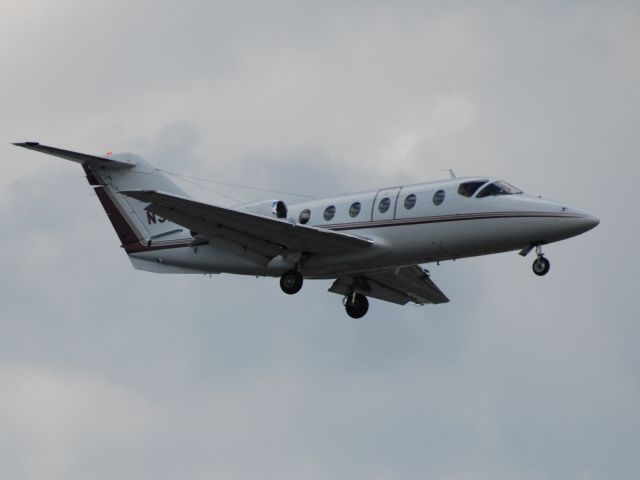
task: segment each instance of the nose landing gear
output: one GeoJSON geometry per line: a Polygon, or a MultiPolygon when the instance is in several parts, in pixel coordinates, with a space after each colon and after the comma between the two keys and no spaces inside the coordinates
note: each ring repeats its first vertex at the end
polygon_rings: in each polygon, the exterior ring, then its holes
{"type": "Polygon", "coordinates": [[[350,317],[355,319],[362,318],[367,312],[369,307],[369,303],[367,297],[359,293],[354,293],[344,297],[343,303],[345,307],[347,313],[350,317]]]}
{"type": "Polygon", "coordinates": [[[533,272],[538,276],[544,276],[549,272],[550,268],[550,261],[543,256],[541,245],[536,245],[536,252],[537,258],[533,263],[532,268],[533,272]]]}

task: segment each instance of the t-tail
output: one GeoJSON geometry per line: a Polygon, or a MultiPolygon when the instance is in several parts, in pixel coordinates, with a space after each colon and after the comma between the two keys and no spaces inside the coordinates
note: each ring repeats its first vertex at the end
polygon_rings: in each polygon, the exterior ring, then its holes
{"type": "MultiPolygon", "coordinates": [[[[190,232],[181,226],[145,210],[148,204],[118,193],[124,191],[151,189],[179,195],[188,196],[161,172],[139,156],[131,153],[124,153],[102,156],[89,155],[56,148],[33,142],[23,142],[15,145],[80,163],[86,174],[86,178],[94,190],[117,234],[127,254],[173,248],[188,244],[191,240],[190,232]]],[[[133,262],[134,267],[138,268],[137,262],[133,262]]]]}

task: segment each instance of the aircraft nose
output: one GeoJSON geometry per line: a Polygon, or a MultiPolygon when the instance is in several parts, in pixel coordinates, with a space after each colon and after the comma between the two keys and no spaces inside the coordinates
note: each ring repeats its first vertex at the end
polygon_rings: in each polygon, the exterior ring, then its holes
{"type": "Polygon", "coordinates": [[[523,219],[526,234],[532,243],[548,243],[565,239],[582,234],[596,227],[600,222],[599,218],[587,211],[558,202],[540,199],[529,199],[532,210],[539,212],[535,218],[527,219],[523,219]]]}
{"type": "Polygon", "coordinates": [[[594,215],[590,214],[588,214],[585,218],[585,222],[588,228],[588,230],[595,228],[600,223],[600,219],[594,215]]]}
{"type": "Polygon", "coordinates": [[[588,231],[596,227],[600,223],[600,219],[594,215],[586,211],[577,209],[571,209],[571,213],[575,215],[572,222],[575,229],[578,233],[583,233],[588,231]]]}

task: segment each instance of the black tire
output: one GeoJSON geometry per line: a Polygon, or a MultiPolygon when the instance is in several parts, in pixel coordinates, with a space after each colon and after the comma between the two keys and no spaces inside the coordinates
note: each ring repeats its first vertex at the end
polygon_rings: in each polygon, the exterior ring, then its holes
{"type": "Polygon", "coordinates": [[[533,262],[532,269],[534,273],[538,276],[544,276],[549,272],[550,268],[550,262],[544,256],[540,256],[533,262]]]}
{"type": "Polygon", "coordinates": [[[303,282],[303,278],[301,274],[296,270],[289,270],[282,274],[280,281],[280,286],[283,292],[290,295],[296,294],[302,288],[303,282]]]}
{"type": "Polygon", "coordinates": [[[350,297],[345,304],[345,308],[347,313],[350,317],[355,319],[362,318],[367,312],[369,307],[369,303],[367,297],[361,294],[355,294],[353,301],[349,301],[350,297]]]}

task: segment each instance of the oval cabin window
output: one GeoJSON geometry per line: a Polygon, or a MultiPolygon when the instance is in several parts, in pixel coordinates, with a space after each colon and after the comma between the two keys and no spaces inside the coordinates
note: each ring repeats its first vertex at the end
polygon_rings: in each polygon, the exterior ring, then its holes
{"type": "Polygon", "coordinates": [[[332,205],[327,207],[324,212],[323,217],[325,221],[329,221],[333,219],[334,215],[335,215],[336,207],[332,205]]]}
{"type": "Polygon", "coordinates": [[[388,211],[390,207],[391,203],[391,202],[390,198],[386,197],[379,202],[378,209],[380,213],[384,213],[388,211]]]}
{"type": "Polygon", "coordinates": [[[302,224],[306,224],[310,219],[311,213],[309,209],[306,209],[302,211],[299,216],[299,222],[302,224]]]}
{"type": "Polygon", "coordinates": [[[405,209],[409,210],[413,208],[415,206],[416,202],[416,196],[415,194],[411,194],[406,197],[404,201],[404,205],[405,209]]]}
{"type": "Polygon", "coordinates": [[[433,203],[437,206],[441,205],[443,202],[445,198],[445,193],[443,190],[439,190],[434,194],[433,199],[433,203]]]}
{"type": "Polygon", "coordinates": [[[359,202],[355,202],[350,206],[349,211],[349,216],[354,217],[358,216],[361,210],[361,203],[359,202]]]}

